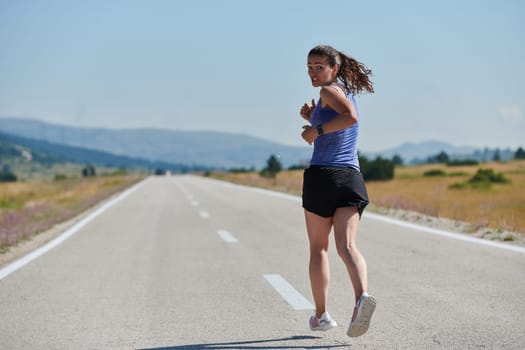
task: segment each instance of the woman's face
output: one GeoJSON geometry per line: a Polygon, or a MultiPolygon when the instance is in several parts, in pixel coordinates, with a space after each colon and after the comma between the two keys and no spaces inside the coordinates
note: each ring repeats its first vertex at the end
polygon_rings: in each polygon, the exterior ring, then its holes
{"type": "Polygon", "coordinates": [[[327,57],[323,56],[314,55],[310,55],[308,58],[308,74],[312,82],[312,86],[317,87],[327,85],[331,83],[336,80],[338,66],[330,67],[327,57]]]}

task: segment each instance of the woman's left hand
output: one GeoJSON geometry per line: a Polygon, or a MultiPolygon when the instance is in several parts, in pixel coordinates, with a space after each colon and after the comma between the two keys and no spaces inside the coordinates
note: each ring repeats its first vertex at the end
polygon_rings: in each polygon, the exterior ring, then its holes
{"type": "Polygon", "coordinates": [[[304,125],[303,127],[303,131],[301,135],[304,140],[310,145],[314,142],[318,135],[317,128],[310,125],[304,125]]]}

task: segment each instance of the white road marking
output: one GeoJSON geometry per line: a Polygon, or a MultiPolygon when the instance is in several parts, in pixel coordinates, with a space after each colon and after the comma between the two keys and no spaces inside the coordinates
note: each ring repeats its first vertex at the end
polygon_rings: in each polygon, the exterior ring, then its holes
{"type": "Polygon", "coordinates": [[[119,195],[111,199],[87,216],[64,232],[64,233],[37,249],[1,269],[0,270],[0,280],[31,262],[59,245],[76,233],[99,215],[109,208],[125,198],[144,184],[145,180],[143,180],[123,192],[119,195]]]}
{"type": "Polygon", "coordinates": [[[238,243],[238,240],[229,232],[225,230],[217,230],[216,232],[225,242],[230,243],[238,243]]]}
{"type": "Polygon", "coordinates": [[[203,218],[205,219],[209,218],[209,216],[208,212],[204,211],[199,211],[199,215],[203,218]]]}
{"type": "Polygon", "coordinates": [[[291,305],[293,309],[298,310],[311,310],[315,309],[313,305],[300,293],[288,282],[279,274],[267,274],[263,276],[281,296],[287,303],[291,305]]]}
{"type": "Polygon", "coordinates": [[[174,179],[174,182],[176,186],[180,189],[189,201],[193,203],[193,196],[184,186],[174,179]]]}
{"type": "Polygon", "coordinates": [[[521,247],[480,238],[472,237],[459,233],[455,233],[443,230],[441,230],[407,222],[377,214],[368,212],[364,212],[364,217],[370,218],[376,220],[385,222],[396,225],[426,232],[432,234],[446,237],[458,240],[504,249],[521,253],[525,253],[525,247],[521,247]]]}

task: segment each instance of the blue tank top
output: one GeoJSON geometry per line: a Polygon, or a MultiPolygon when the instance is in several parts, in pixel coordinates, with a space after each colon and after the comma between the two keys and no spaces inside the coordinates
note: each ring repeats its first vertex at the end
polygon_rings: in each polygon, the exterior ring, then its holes
{"type": "MultiPolygon", "coordinates": [[[[311,165],[342,167],[352,167],[359,170],[359,162],[357,154],[357,141],[359,130],[359,122],[350,127],[333,133],[328,133],[318,136],[314,142],[314,149],[310,164],[311,165]]],[[[326,123],[336,117],[338,114],[335,110],[328,108],[322,108],[319,100],[315,108],[310,117],[311,124],[315,126],[326,123]]],[[[359,113],[357,109],[357,105],[353,95],[349,92],[346,97],[353,105],[359,117],[359,113]]]]}

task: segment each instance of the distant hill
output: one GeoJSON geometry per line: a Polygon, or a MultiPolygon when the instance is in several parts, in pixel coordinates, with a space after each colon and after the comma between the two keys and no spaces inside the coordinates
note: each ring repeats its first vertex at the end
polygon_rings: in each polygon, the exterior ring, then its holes
{"type": "Polygon", "coordinates": [[[442,151],[446,152],[448,154],[468,154],[474,152],[476,148],[470,147],[456,147],[444,142],[436,141],[427,141],[423,142],[417,143],[410,142],[404,143],[394,148],[380,152],[383,157],[390,158],[397,154],[409,160],[426,157],[437,154],[442,151]]]}
{"type": "Polygon", "coordinates": [[[182,131],[151,129],[137,129],[121,130],[90,128],[83,128],[51,124],[34,119],[0,118],[0,131],[6,133],[30,139],[45,141],[50,143],[70,146],[100,151],[116,155],[143,159],[151,162],[220,168],[247,168],[254,167],[259,169],[265,166],[268,159],[272,154],[278,156],[283,166],[288,167],[308,160],[311,154],[311,147],[296,147],[279,144],[240,134],[205,131],[182,131]]]}
{"type": "Polygon", "coordinates": [[[7,138],[2,134],[0,134],[0,181],[10,181],[14,179],[22,180],[35,179],[52,179],[58,174],[69,176],[80,176],[84,165],[77,164],[58,159],[44,152],[32,149],[18,144],[7,138]]]}
{"type": "Polygon", "coordinates": [[[477,149],[474,147],[465,146],[459,147],[444,142],[436,141],[424,141],[426,142],[414,143],[410,142],[404,143],[394,148],[377,152],[365,152],[364,155],[370,158],[374,158],[378,156],[389,159],[397,155],[401,156],[405,164],[418,164],[427,162],[428,158],[435,156],[443,151],[449,156],[451,160],[474,160],[481,162],[492,161],[497,153],[502,161],[506,160],[513,159],[516,150],[507,149],[477,149]]]}
{"type": "Polygon", "coordinates": [[[31,161],[49,165],[60,161],[56,158],[49,155],[44,152],[40,151],[36,151],[23,146],[19,144],[7,135],[0,133],[0,163],[7,163],[7,161],[20,160],[27,161],[31,161]]]}
{"type": "Polygon", "coordinates": [[[157,161],[150,161],[142,159],[116,155],[100,151],[91,150],[78,147],[68,146],[56,144],[46,141],[32,139],[0,132],[0,164],[21,164],[31,162],[32,167],[37,167],[41,166],[48,167],[59,164],[66,163],[78,164],[82,166],[91,165],[100,167],[151,170],[159,169],[168,170],[175,172],[183,172],[191,170],[206,170],[206,167],[200,167],[196,165],[191,167],[181,164],[176,164],[157,161]]]}
{"type": "Polygon", "coordinates": [[[433,156],[441,152],[443,152],[456,157],[462,157],[471,154],[475,151],[475,147],[457,147],[444,142],[436,141],[426,141],[424,142],[416,143],[410,142],[404,143],[394,148],[382,151],[366,153],[367,155],[372,157],[379,156],[390,159],[394,156],[397,155],[401,156],[406,163],[418,163],[426,161],[428,157],[433,156]]]}

